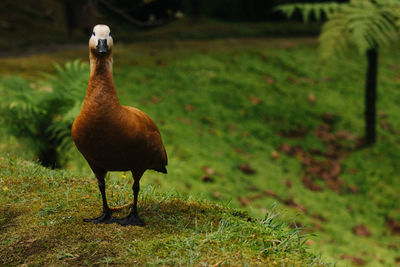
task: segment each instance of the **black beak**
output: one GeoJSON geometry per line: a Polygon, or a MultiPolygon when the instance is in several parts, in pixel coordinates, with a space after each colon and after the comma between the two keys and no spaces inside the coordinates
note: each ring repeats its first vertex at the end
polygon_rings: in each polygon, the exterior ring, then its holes
{"type": "Polygon", "coordinates": [[[107,41],[106,39],[99,39],[98,41],[97,48],[98,52],[102,54],[104,54],[108,52],[108,48],[107,41]]]}

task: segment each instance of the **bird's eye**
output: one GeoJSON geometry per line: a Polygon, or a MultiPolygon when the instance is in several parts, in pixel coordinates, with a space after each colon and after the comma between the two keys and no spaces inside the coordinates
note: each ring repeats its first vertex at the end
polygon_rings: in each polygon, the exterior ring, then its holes
{"type": "Polygon", "coordinates": [[[92,35],[95,36],[95,32],[92,32],[92,35]]]}

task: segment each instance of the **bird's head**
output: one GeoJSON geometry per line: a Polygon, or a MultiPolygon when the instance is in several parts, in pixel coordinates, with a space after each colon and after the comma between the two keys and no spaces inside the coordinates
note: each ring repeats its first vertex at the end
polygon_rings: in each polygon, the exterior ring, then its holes
{"type": "Polygon", "coordinates": [[[103,25],[99,24],[100,25],[96,25],[93,29],[92,35],[89,41],[89,47],[92,53],[98,56],[105,56],[111,54],[113,45],[113,40],[111,36],[111,32],[109,27],[107,25],[103,25]]]}

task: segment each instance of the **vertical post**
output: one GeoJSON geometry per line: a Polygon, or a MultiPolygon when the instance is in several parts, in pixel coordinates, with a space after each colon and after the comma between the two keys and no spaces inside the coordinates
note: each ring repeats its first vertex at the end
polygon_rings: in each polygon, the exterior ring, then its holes
{"type": "Polygon", "coordinates": [[[365,145],[368,146],[374,144],[376,141],[376,114],[377,84],[378,52],[377,48],[372,48],[367,51],[367,55],[368,65],[366,81],[365,102],[365,145]]]}

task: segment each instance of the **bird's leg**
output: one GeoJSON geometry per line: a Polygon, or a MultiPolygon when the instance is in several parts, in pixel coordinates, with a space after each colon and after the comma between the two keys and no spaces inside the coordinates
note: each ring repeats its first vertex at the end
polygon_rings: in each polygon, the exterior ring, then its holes
{"type": "Polygon", "coordinates": [[[130,213],[127,217],[120,219],[114,219],[121,225],[131,225],[144,226],[145,224],[141,218],[139,217],[137,209],[137,204],[138,194],[140,189],[140,185],[139,182],[143,172],[137,173],[139,172],[132,172],[133,177],[134,179],[134,183],[132,187],[133,192],[134,196],[134,201],[132,209],[130,213]]]}
{"type": "Polygon", "coordinates": [[[112,223],[114,220],[112,216],[112,213],[107,203],[107,201],[105,191],[105,182],[104,178],[106,174],[105,170],[101,172],[97,171],[96,170],[95,174],[98,180],[98,186],[101,193],[103,205],[103,210],[102,214],[98,217],[89,219],[84,219],[85,222],[104,223],[112,223]]]}

